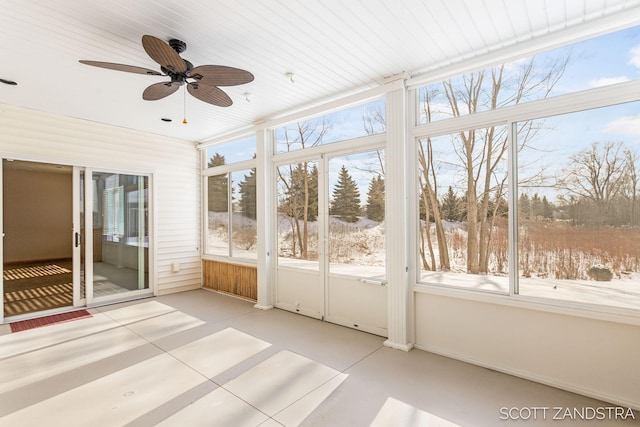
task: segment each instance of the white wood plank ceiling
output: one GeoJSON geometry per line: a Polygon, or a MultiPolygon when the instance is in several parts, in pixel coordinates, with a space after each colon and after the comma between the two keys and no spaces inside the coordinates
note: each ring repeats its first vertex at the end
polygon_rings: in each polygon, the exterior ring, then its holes
{"type": "Polygon", "coordinates": [[[519,46],[573,27],[581,27],[623,15],[640,20],[640,0],[249,0],[22,0],[0,0],[0,78],[18,81],[18,86],[0,85],[0,104],[10,104],[193,141],[198,141],[248,126],[255,122],[380,85],[386,77],[405,72],[412,76],[471,61],[489,53],[519,46]],[[90,67],[77,62],[82,59],[128,64],[157,70],[159,66],[147,55],[141,45],[141,36],[148,33],[164,40],[176,38],[187,42],[187,49],[181,56],[196,65],[210,64],[233,66],[251,71],[256,79],[249,84],[224,88],[235,104],[227,108],[211,106],[179,91],[159,101],[142,101],[142,92],[148,85],[168,79],[90,67]],[[295,83],[291,84],[285,75],[288,71],[295,74],[295,83]],[[171,123],[161,122],[162,116],[174,119],[171,123]],[[188,125],[182,124],[185,105],[188,125]],[[250,103],[245,100],[245,93],[250,93],[250,103]]]}

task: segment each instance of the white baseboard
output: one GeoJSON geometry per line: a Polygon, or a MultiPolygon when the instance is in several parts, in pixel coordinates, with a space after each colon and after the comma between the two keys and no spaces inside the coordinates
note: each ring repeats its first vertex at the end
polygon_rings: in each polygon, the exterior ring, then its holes
{"type": "Polygon", "coordinates": [[[626,408],[630,408],[636,410],[640,410],[640,401],[634,401],[623,397],[610,395],[596,390],[587,389],[546,377],[529,372],[489,363],[479,360],[454,353],[432,346],[416,344],[414,348],[429,352],[453,359],[479,366],[521,378],[553,387],[585,396],[596,399],[626,408]]]}
{"type": "Polygon", "coordinates": [[[407,352],[411,350],[414,346],[413,343],[403,344],[396,343],[390,340],[386,340],[383,344],[384,346],[403,351],[407,352]]]}

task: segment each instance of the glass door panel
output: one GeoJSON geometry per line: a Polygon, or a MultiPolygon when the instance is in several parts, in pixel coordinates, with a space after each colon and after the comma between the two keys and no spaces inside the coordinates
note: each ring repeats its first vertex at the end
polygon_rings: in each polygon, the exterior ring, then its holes
{"type": "Polygon", "coordinates": [[[306,161],[301,163],[284,165],[277,168],[277,172],[278,222],[277,226],[278,242],[278,265],[319,271],[318,216],[318,166],[317,161],[306,161]]]}
{"type": "Polygon", "coordinates": [[[89,300],[149,289],[148,264],[148,248],[149,244],[148,225],[148,177],[139,175],[131,175],[108,172],[91,172],[91,203],[90,220],[92,224],[92,232],[90,237],[92,258],[91,271],[92,283],[89,300]]]}
{"type": "Polygon", "coordinates": [[[383,166],[384,158],[383,150],[330,158],[328,163],[329,179],[329,220],[328,224],[329,238],[329,273],[376,279],[381,281],[385,280],[385,235],[384,231],[385,199],[384,175],[383,166]]]}
{"type": "Polygon", "coordinates": [[[383,336],[387,336],[387,297],[385,259],[385,203],[384,150],[376,150],[368,152],[332,157],[327,160],[328,182],[326,195],[329,209],[328,222],[328,271],[326,283],[326,320],[383,336]]]}
{"type": "Polygon", "coordinates": [[[312,160],[279,166],[276,170],[277,178],[277,253],[277,305],[283,308],[322,319],[324,311],[324,280],[320,270],[322,248],[319,239],[321,224],[318,220],[318,195],[319,191],[318,170],[318,161],[312,160]]]}

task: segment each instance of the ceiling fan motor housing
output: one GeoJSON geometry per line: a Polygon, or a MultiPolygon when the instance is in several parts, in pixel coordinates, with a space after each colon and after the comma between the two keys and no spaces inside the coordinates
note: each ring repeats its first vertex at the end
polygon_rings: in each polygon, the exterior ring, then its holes
{"type": "Polygon", "coordinates": [[[191,70],[194,68],[193,64],[189,61],[183,59],[186,65],[187,69],[184,73],[176,73],[174,70],[161,66],[161,71],[171,77],[171,83],[174,84],[183,85],[188,77],[192,77],[190,75],[191,70]]]}
{"type": "Polygon", "coordinates": [[[172,48],[179,54],[185,51],[187,47],[186,43],[180,40],[176,39],[170,39],[168,43],[171,48],[172,48]]]}

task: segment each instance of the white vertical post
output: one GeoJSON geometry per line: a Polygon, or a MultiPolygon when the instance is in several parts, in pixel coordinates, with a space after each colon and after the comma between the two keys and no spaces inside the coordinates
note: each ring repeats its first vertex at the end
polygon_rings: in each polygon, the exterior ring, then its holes
{"type": "Polygon", "coordinates": [[[73,301],[74,308],[80,306],[81,302],[81,252],[84,247],[85,242],[79,242],[77,236],[80,235],[82,230],[81,223],[85,218],[80,218],[81,212],[80,204],[84,197],[81,197],[80,175],[82,172],[78,166],[74,166],[72,174],[72,192],[73,196],[72,209],[72,267],[73,301]]]}
{"type": "Polygon", "coordinates": [[[509,143],[508,152],[508,211],[508,250],[509,256],[508,260],[509,282],[509,294],[512,296],[519,293],[518,260],[518,220],[518,185],[517,132],[517,122],[509,122],[508,127],[508,139],[509,143]]]}
{"type": "Polygon", "coordinates": [[[406,89],[404,87],[388,92],[386,100],[386,118],[387,138],[385,154],[386,166],[385,186],[386,200],[385,226],[386,258],[388,289],[388,338],[383,345],[393,348],[408,351],[414,346],[411,340],[411,320],[412,290],[409,275],[410,268],[409,234],[408,220],[409,204],[408,179],[411,178],[410,170],[411,159],[406,129],[407,125],[407,110],[406,89]]]}
{"type": "Polygon", "coordinates": [[[266,310],[273,308],[273,249],[272,239],[274,223],[272,216],[271,201],[274,196],[274,188],[272,157],[272,131],[259,128],[256,135],[256,192],[257,242],[257,301],[255,308],[266,310]]]}
{"type": "Polygon", "coordinates": [[[85,208],[84,206],[85,222],[85,240],[84,244],[85,258],[85,286],[86,304],[88,305],[93,302],[93,231],[93,205],[94,197],[98,197],[98,194],[94,194],[93,189],[94,185],[93,178],[93,171],[89,168],[85,169],[84,189],[85,193],[84,198],[85,208]]]}
{"type": "MultiPolygon", "coordinates": [[[[138,268],[138,289],[145,289],[145,272],[146,266],[144,260],[145,246],[145,211],[144,207],[145,205],[144,176],[139,175],[137,176],[138,186],[138,199],[137,212],[138,216],[137,221],[138,226],[137,233],[137,240],[138,248],[137,252],[138,256],[137,264],[138,268]]],[[[125,205],[126,207],[126,200],[125,205]]]]}

